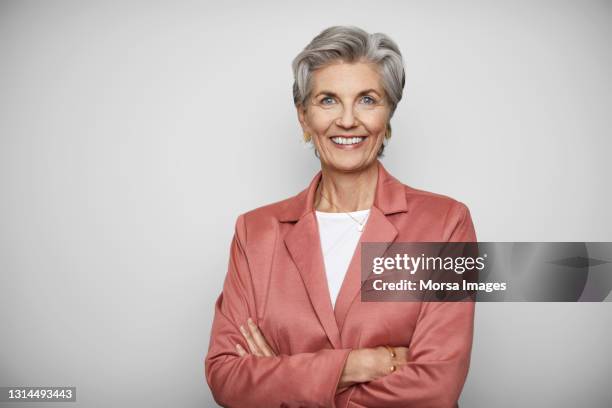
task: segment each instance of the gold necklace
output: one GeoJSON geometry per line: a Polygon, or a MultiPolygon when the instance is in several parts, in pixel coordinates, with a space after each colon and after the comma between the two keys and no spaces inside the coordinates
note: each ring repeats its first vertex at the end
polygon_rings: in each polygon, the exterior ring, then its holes
{"type": "Polygon", "coordinates": [[[352,220],[358,224],[357,228],[359,232],[363,232],[364,226],[369,216],[369,214],[365,217],[363,221],[361,222],[355,218],[348,212],[343,211],[337,206],[328,199],[322,192],[322,188],[321,187],[320,193],[321,197],[325,199],[333,208],[338,209],[342,212],[349,216],[352,220]]]}

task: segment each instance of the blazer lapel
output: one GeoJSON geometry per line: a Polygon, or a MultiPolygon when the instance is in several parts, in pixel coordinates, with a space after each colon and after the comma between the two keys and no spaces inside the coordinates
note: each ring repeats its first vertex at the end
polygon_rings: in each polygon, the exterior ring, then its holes
{"type": "Polygon", "coordinates": [[[348,313],[352,305],[360,299],[360,290],[364,282],[361,271],[361,255],[362,249],[361,244],[365,242],[381,242],[385,245],[376,246],[372,253],[373,257],[383,256],[389,245],[396,239],[398,232],[392,223],[389,222],[383,212],[378,207],[372,206],[366,225],[349,266],[336,301],[335,312],[335,317],[340,331],[341,331],[348,313]]]}
{"type": "MultiPolygon", "coordinates": [[[[388,247],[397,239],[398,230],[389,219],[389,215],[408,211],[405,186],[390,174],[387,171],[381,162],[377,160],[379,168],[375,197],[367,222],[347,271],[337,299],[334,312],[337,324],[341,333],[348,314],[352,306],[361,299],[360,292],[365,280],[361,272],[361,265],[362,243],[372,242],[385,243],[372,249],[371,255],[374,257],[383,256],[388,247]]],[[[368,273],[366,278],[372,274],[368,273]]]]}
{"type": "Polygon", "coordinates": [[[290,232],[285,236],[285,243],[301,275],[314,309],[332,345],[336,348],[341,348],[340,335],[332,307],[324,266],[317,226],[314,214],[310,213],[300,219],[290,232]]]}
{"type": "Polygon", "coordinates": [[[313,206],[315,193],[322,175],[321,170],[316,174],[308,187],[296,196],[284,201],[279,218],[279,222],[296,222],[292,229],[287,233],[284,240],[287,248],[299,271],[314,309],[330,341],[334,348],[342,348],[340,335],[341,329],[352,305],[356,302],[362,285],[361,268],[361,242],[383,242],[388,244],[380,247],[378,256],[382,256],[387,247],[396,239],[398,232],[394,225],[387,219],[387,215],[407,211],[405,186],[387,172],[381,162],[377,159],[378,175],[374,202],[358,245],[352,258],[336,301],[335,311],[332,307],[326,278],[318,228],[313,206]]]}

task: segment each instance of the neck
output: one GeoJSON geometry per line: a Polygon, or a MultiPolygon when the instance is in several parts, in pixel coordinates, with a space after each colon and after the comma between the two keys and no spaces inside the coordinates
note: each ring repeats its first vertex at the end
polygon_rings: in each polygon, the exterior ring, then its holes
{"type": "Polygon", "coordinates": [[[338,171],[322,165],[322,176],[316,191],[314,206],[316,210],[324,212],[349,212],[370,209],[374,201],[378,174],[378,164],[375,160],[373,164],[359,171],[350,173],[338,171]]]}

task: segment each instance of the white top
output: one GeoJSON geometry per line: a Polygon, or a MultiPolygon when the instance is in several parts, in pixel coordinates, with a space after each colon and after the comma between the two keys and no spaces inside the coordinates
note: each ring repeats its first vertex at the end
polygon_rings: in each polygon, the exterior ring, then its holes
{"type": "Polygon", "coordinates": [[[359,231],[357,220],[365,226],[370,209],[346,213],[332,213],[315,211],[317,219],[324,262],[326,275],[332,304],[334,306],[348,267],[354,254],[362,232],[359,231]],[[354,221],[348,214],[355,218],[354,221]]]}

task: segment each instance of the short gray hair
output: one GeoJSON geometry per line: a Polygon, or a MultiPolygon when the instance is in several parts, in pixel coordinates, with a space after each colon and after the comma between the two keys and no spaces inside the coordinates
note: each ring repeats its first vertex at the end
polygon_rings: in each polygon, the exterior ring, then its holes
{"type": "Polygon", "coordinates": [[[326,29],[316,36],[293,61],[292,66],[294,75],[293,96],[295,105],[304,105],[310,96],[312,72],[331,63],[339,61],[352,62],[363,61],[376,64],[379,68],[383,87],[390,105],[390,117],[392,116],[402,96],[405,80],[404,64],[401,53],[396,43],[386,35],[381,33],[370,34],[360,28],[353,26],[333,26],[326,29]]]}

